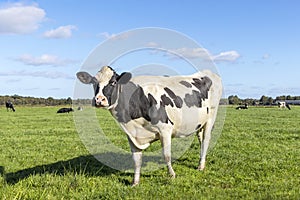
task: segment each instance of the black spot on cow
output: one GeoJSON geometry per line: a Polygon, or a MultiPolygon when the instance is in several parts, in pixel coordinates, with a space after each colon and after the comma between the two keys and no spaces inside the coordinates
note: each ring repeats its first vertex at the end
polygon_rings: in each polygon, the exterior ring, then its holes
{"type": "Polygon", "coordinates": [[[189,107],[195,106],[198,107],[202,107],[202,103],[201,96],[200,92],[195,90],[192,90],[192,94],[186,94],[184,100],[185,104],[189,107]]]}
{"type": "Polygon", "coordinates": [[[205,76],[200,79],[196,78],[193,78],[192,86],[193,85],[200,91],[192,90],[192,94],[186,94],[184,100],[184,101],[188,107],[196,106],[197,107],[202,107],[202,101],[208,98],[208,93],[212,83],[211,79],[205,76]]]}
{"type": "Polygon", "coordinates": [[[207,107],[207,114],[209,114],[209,107],[207,107]]]}
{"type": "Polygon", "coordinates": [[[211,79],[206,76],[200,79],[196,78],[193,78],[193,80],[192,84],[200,91],[201,95],[201,96],[203,99],[207,99],[208,97],[208,92],[212,84],[212,83],[211,79]]]}
{"type": "Polygon", "coordinates": [[[195,130],[199,130],[202,126],[201,124],[198,124],[195,129],[195,130]]]}
{"type": "Polygon", "coordinates": [[[61,108],[56,112],[59,113],[67,113],[75,111],[71,108],[61,108]]]}
{"type": "Polygon", "coordinates": [[[152,94],[148,93],[148,98],[150,107],[155,106],[157,103],[156,99],[154,98],[152,94]]]}
{"type": "Polygon", "coordinates": [[[150,93],[146,96],[142,87],[138,86],[131,82],[127,84],[123,85],[118,89],[119,93],[118,103],[115,109],[117,113],[116,114],[118,121],[126,123],[134,119],[141,118],[141,117],[145,119],[153,124],[157,124],[159,121],[163,123],[167,123],[169,122],[173,124],[168,117],[165,108],[165,106],[161,101],[159,106],[156,99],[150,93]]]}
{"type": "Polygon", "coordinates": [[[161,103],[164,107],[165,106],[171,105],[171,107],[174,107],[174,105],[172,101],[169,97],[165,96],[167,95],[165,94],[161,96],[161,103]]]}
{"type": "Polygon", "coordinates": [[[150,94],[148,94],[149,104],[149,108],[148,113],[150,117],[151,121],[151,124],[156,124],[160,121],[164,123],[166,123],[170,122],[172,124],[174,123],[169,119],[165,109],[165,107],[161,101],[160,104],[159,108],[157,108],[157,103],[153,96],[150,94]]]}
{"type": "Polygon", "coordinates": [[[150,107],[150,103],[148,99],[145,95],[143,90],[141,87],[137,87],[137,88],[131,97],[129,101],[129,110],[130,118],[132,119],[136,119],[142,117],[144,117],[147,121],[151,121],[149,114],[148,116],[148,111],[150,107]]]}
{"type": "Polygon", "coordinates": [[[175,93],[170,89],[166,87],[164,89],[167,93],[172,99],[174,103],[177,108],[181,108],[183,103],[183,99],[182,101],[181,97],[175,95],[175,93]]]}
{"type": "Polygon", "coordinates": [[[192,87],[191,83],[190,83],[186,81],[182,80],[183,81],[178,82],[188,88],[192,88],[192,87]]]}
{"type": "Polygon", "coordinates": [[[122,85],[118,85],[114,90],[112,96],[118,97],[118,99],[113,99],[114,101],[118,101],[115,109],[116,113],[116,117],[119,122],[129,122],[131,119],[131,117],[129,113],[129,101],[131,97],[137,88],[137,86],[131,82],[128,82],[130,83],[120,86],[122,85]]]}
{"type": "MultiPolygon", "coordinates": [[[[99,86],[98,81],[97,83],[93,83],[94,92],[95,96],[97,94],[98,94],[99,90],[99,86]]],[[[94,96],[92,100],[92,106],[96,106],[96,101],[94,96]]]]}

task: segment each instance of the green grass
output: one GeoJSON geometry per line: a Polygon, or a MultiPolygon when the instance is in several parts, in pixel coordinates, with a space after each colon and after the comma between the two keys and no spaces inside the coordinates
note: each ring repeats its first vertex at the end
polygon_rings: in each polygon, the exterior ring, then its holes
{"type": "MultiPolygon", "coordinates": [[[[17,112],[6,112],[5,108],[0,108],[0,199],[299,199],[300,195],[300,107],[292,107],[292,110],[281,110],[275,107],[271,108],[259,108],[251,107],[247,110],[236,110],[232,107],[228,107],[226,113],[226,119],[222,133],[214,149],[208,154],[205,172],[196,171],[200,149],[196,138],[186,153],[173,163],[173,167],[177,175],[176,179],[170,179],[165,168],[141,174],[141,184],[133,188],[130,185],[132,178],[132,174],[118,171],[110,168],[97,161],[86,149],[76,131],[72,114],[56,114],[57,107],[17,107],[17,112]]],[[[113,143],[129,151],[126,137],[110,120],[108,113],[97,110],[97,114],[102,127],[106,132],[113,143]]],[[[157,148],[160,142],[156,143],[153,148],[157,148]]]]}

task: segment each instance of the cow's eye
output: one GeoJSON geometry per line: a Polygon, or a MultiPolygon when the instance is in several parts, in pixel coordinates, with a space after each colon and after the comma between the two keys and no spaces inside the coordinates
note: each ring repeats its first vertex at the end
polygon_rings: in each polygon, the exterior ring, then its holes
{"type": "Polygon", "coordinates": [[[97,94],[99,91],[99,85],[97,84],[95,84],[93,85],[95,94],[97,94]]]}

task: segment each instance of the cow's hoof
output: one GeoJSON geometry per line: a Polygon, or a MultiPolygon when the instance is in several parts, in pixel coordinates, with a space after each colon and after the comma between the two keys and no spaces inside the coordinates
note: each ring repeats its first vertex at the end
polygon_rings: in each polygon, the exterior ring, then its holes
{"type": "Polygon", "coordinates": [[[199,165],[197,169],[197,170],[202,171],[204,170],[205,166],[203,165],[199,165]]]}
{"type": "Polygon", "coordinates": [[[138,183],[132,183],[131,187],[134,187],[138,185],[140,183],[136,182],[138,183]]]}

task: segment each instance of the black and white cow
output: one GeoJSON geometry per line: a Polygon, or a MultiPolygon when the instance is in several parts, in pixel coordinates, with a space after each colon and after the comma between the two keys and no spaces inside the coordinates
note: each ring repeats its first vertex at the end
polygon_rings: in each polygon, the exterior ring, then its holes
{"type": "Polygon", "coordinates": [[[244,109],[248,109],[248,104],[246,102],[246,104],[238,106],[239,107],[236,107],[237,110],[244,109]]]}
{"type": "Polygon", "coordinates": [[[14,113],[15,111],[15,110],[12,102],[8,101],[7,100],[6,105],[6,106],[8,112],[10,108],[14,113]]]}
{"type": "Polygon", "coordinates": [[[278,101],[278,103],[277,103],[279,108],[289,108],[287,109],[291,110],[291,108],[288,103],[287,103],[284,101],[278,101]]]}
{"type": "Polygon", "coordinates": [[[168,170],[171,176],[175,178],[175,173],[171,165],[171,137],[185,137],[197,132],[201,147],[199,164],[198,169],[203,170],[205,166],[205,160],[213,126],[215,121],[219,103],[222,93],[222,84],[219,76],[207,70],[187,76],[175,76],[171,77],[155,76],[137,76],[132,78],[131,73],[125,72],[119,75],[110,66],[104,66],[94,77],[86,72],[78,72],[77,76],[80,81],[85,84],[92,84],[95,92],[94,103],[96,107],[102,107],[108,109],[117,120],[122,128],[127,134],[135,165],[133,185],[138,185],[140,178],[140,173],[142,161],[142,150],[146,149],[153,141],[160,140],[162,145],[164,158],[167,164],[168,170]]]}

